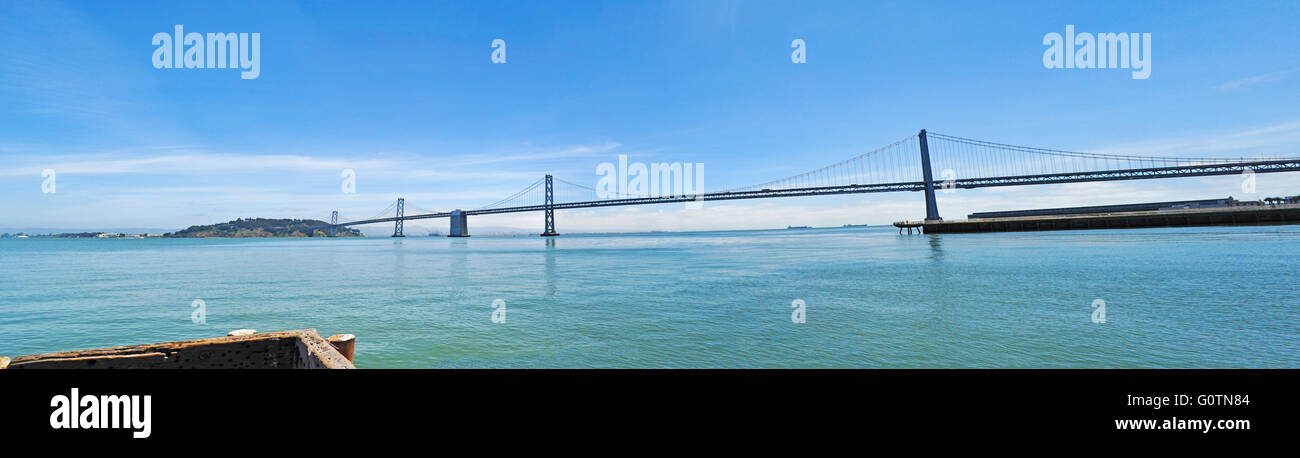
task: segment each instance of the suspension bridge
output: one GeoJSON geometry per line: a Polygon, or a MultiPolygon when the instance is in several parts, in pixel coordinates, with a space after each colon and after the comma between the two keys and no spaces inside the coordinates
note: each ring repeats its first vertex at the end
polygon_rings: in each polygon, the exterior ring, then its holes
{"type": "Polygon", "coordinates": [[[394,237],[403,237],[404,221],[448,217],[451,237],[468,237],[468,216],[541,211],[544,216],[543,236],[555,236],[555,210],[655,204],[886,192],[924,192],[926,221],[941,221],[935,197],[936,188],[955,189],[1245,174],[1300,171],[1300,158],[1200,158],[1141,156],[1074,152],[1003,144],[922,131],[883,147],[828,166],[760,184],[714,192],[693,191],[682,175],[663,177],[659,183],[673,182],[669,193],[604,192],[547,175],[502,200],[469,210],[429,210],[411,206],[401,197],[373,217],[356,220],[342,219],[337,211],[332,212],[328,229],[331,236],[341,227],[394,222],[394,237]]]}

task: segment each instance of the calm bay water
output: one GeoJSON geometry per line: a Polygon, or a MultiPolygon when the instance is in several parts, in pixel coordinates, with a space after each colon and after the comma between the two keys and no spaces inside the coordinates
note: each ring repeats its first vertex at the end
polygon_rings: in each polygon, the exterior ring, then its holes
{"type": "Polygon", "coordinates": [[[321,334],[356,333],[359,368],[507,367],[1032,367],[1300,367],[1300,226],[1271,226],[984,234],[898,235],[893,228],[863,228],[586,236],[370,239],[0,240],[0,356],[220,336],[233,329],[279,330],[317,328],[321,334]],[[206,301],[206,325],[191,322],[192,301],[206,301]],[[791,323],[792,300],[806,302],[806,324],[791,323]],[[1106,302],[1106,324],[1090,322],[1095,299],[1106,302]],[[492,302],[505,300],[506,322],[492,322],[492,302]]]}

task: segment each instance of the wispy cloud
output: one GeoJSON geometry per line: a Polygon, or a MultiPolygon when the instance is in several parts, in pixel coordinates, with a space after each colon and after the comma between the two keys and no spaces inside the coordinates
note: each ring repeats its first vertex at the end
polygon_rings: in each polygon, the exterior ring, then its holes
{"type": "Polygon", "coordinates": [[[403,152],[324,156],[287,154],[244,154],[203,152],[201,146],[127,148],[95,153],[39,154],[51,148],[23,144],[1,153],[5,159],[0,165],[0,188],[5,190],[0,219],[68,225],[84,220],[120,225],[132,221],[163,228],[235,217],[267,215],[323,218],[332,210],[340,210],[347,220],[365,218],[402,196],[408,200],[411,214],[479,206],[500,199],[538,179],[558,162],[568,159],[608,154],[622,147],[616,142],[532,149],[498,156],[485,154],[435,155],[403,152]],[[42,169],[54,169],[58,175],[59,194],[39,194],[42,169]],[[343,169],[356,171],[356,193],[345,194],[340,189],[343,169]],[[58,207],[56,214],[44,211],[58,207]]]}
{"type": "Polygon", "coordinates": [[[1224,83],[1217,86],[1214,88],[1223,91],[1228,91],[1263,83],[1277,81],[1283,79],[1288,75],[1297,71],[1295,68],[1290,70],[1278,71],[1254,76],[1224,83]]]}
{"type": "Polygon", "coordinates": [[[545,148],[524,151],[438,155],[403,153],[358,153],[353,158],[345,156],[324,157],[304,155],[216,153],[198,151],[195,146],[133,148],[85,154],[41,154],[42,147],[34,145],[0,147],[0,151],[11,154],[5,168],[0,168],[0,176],[25,176],[49,167],[63,174],[106,175],[139,174],[204,174],[263,170],[314,171],[351,169],[377,171],[399,171],[406,176],[432,178],[448,178],[509,179],[519,177],[516,167],[504,167],[499,165],[603,156],[620,149],[621,145],[615,141],[598,144],[545,148]],[[438,169],[419,166],[429,162],[438,163],[438,169]]]}
{"type": "Polygon", "coordinates": [[[115,192],[133,194],[255,194],[264,193],[268,194],[275,191],[266,188],[246,186],[177,186],[173,187],[151,187],[125,188],[115,192]]]}
{"type": "Polygon", "coordinates": [[[292,155],[258,155],[190,153],[186,154],[172,154],[122,159],[110,158],[105,155],[83,156],[53,156],[37,158],[29,157],[25,159],[27,166],[12,166],[0,170],[0,176],[19,176],[28,175],[43,168],[51,168],[63,174],[106,175],[135,174],[157,174],[162,173],[175,174],[229,172],[261,170],[341,170],[345,168],[371,167],[378,168],[394,168],[396,164],[388,160],[350,160],[292,155]]]}
{"type": "Polygon", "coordinates": [[[507,162],[517,162],[564,159],[590,157],[606,154],[621,147],[619,143],[610,142],[598,145],[580,145],[539,151],[494,153],[488,154],[472,154],[456,156],[442,160],[447,164],[458,166],[489,164],[507,162]]]}
{"type": "Polygon", "coordinates": [[[1236,131],[1202,134],[1185,135],[1175,138],[1155,139],[1117,144],[1088,151],[1099,153],[1139,154],[1145,155],[1183,157],[1230,157],[1234,156],[1253,157],[1300,157],[1300,119],[1236,131]]]}

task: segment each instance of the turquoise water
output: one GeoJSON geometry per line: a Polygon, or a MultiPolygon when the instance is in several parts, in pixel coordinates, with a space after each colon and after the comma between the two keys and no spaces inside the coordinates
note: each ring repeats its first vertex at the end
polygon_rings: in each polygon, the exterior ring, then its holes
{"type": "Polygon", "coordinates": [[[357,334],[357,366],[367,368],[504,367],[786,367],[887,368],[1008,367],[1300,367],[1300,225],[986,234],[900,235],[892,228],[868,228],[617,235],[446,238],[102,240],[0,239],[0,356],[220,336],[233,329],[283,330],[316,327],[321,334],[357,334]],[[1106,323],[1092,323],[1093,301],[1106,302],[1106,323]],[[206,302],[206,324],[192,322],[194,300],[206,302]],[[793,323],[791,302],[804,300],[806,323],[793,323]],[[505,323],[493,323],[493,301],[505,301],[505,323]]]}

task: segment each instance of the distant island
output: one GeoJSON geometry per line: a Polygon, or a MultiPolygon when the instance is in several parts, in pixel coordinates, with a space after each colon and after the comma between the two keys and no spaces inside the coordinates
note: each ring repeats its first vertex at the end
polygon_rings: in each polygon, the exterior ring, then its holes
{"type": "Polygon", "coordinates": [[[154,233],[125,233],[103,232],[87,232],[65,233],[35,234],[20,233],[11,234],[8,233],[0,234],[0,239],[15,238],[21,239],[34,238],[127,238],[132,239],[155,238],[161,238],[165,236],[164,234],[154,233]]]}
{"type": "MultiPolygon", "coordinates": [[[[264,238],[287,237],[329,237],[328,229],[329,224],[323,221],[306,219],[284,219],[251,218],[210,225],[192,226],[186,229],[172,233],[146,233],[134,234],[110,232],[75,232],[51,234],[40,234],[10,233],[0,234],[0,238],[117,238],[133,239],[154,238],[264,238]]],[[[336,230],[335,237],[363,237],[362,233],[356,229],[341,227],[336,230]]]]}
{"type": "MultiPolygon", "coordinates": [[[[175,238],[259,238],[282,237],[329,237],[328,229],[329,223],[320,220],[294,219],[241,218],[230,222],[208,225],[192,226],[186,229],[172,233],[164,234],[164,237],[175,238]]],[[[356,229],[341,227],[336,230],[336,237],[362,237],[361,232],[356,229]]]]}

